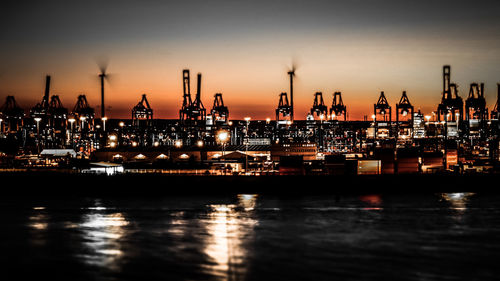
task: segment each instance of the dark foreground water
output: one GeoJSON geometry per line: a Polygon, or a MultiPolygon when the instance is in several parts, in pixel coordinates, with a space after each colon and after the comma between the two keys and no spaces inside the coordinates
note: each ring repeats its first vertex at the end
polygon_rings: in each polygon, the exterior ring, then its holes
{"type": "Polygon", "coordinates": [[[60,280],[392,280],[498,280],[500,253],[500,196],[468,193],[449,193],[445,194],[296,197],[288,197],[242,194],[235,196],[205,197],[123,198],[119,199],[99,198],[34,199],[0,198],[0,233],[1,279],[6,280],[18,280],[24,278],[60,280]]]}

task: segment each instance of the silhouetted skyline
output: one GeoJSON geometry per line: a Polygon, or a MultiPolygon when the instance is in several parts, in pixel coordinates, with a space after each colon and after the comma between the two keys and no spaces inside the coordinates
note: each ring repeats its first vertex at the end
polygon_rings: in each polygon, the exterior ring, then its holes
{"type": "Polygon", "coordinates": [[[53,78],[52,94],[59,94],[65,107],[72,108],[79,93],[86,93],[93,108],[98,108],[100,102],[97,57],[109,57],[109,72],[116,75],[107,91],[106,104],[112,106],[108,113],[111,118],[128,118],[131,108],[141,99],[141,94],[146,93],[157,118],[176,118],[182,101],[181,70],[186,68],[203,73],[203,102],[209,106],[216,92],[222,92],[233,119],[248,116],[261,119],[273,116],[280,92],[288,90],[287,70],[295,59],[298,66],[294,92],[297,119],[303,119],[313,102],[313,93],[321,90],[329,107],[334,91],[342,91],[351,119],[361,119],[363,115],[369,115],[381,90],[385,92],[390,103],[395,105],[404,89],[415,107],[427,112],[435,110],[441,96],[441,68],[445,63],[452,66],[452,80],[459,85],[460,96],[466,98],[470,82],[485,82],[488,107],[492,107],[496,98],[496,83],[500,81],[500,19],[497,15],[500,4],[496,1],[372,1],[352,1],[343,1],[177,1],[76,1],[12,2],[2,8],[0,20],[3,27],[1,32],[0,103],[9,95],[15,95],[22,107],[28,109],[42,98],[45,74],[51,74],[53,78]]]}

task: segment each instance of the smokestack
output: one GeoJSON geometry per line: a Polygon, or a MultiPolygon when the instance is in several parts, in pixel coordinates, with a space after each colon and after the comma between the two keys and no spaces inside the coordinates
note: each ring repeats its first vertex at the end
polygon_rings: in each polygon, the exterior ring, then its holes
{"type": "Polygon", "coordinates": [[[484,83],[481,83],[480,86],[480,97],[484,97],[484,83]]]}
{"type": "Polygon", "coordinates": [[[52,76],[48,75],[46,77],[46,84],[44,96],[44,106],[47,111],[49,103],[50,85],[51,77],[52,76]]]}

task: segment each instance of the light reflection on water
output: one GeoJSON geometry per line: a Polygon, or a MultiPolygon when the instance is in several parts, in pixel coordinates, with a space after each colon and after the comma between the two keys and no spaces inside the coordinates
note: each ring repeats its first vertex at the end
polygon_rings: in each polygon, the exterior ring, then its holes
{"type": "Polygon", "coordinates": [[[372,194],[374,195],[368,195],[360,196],[360,198],[359,199],[366,204],[367,204],[367,207],[362,208],[365,210],[369,210],[378,211],[382,210],[382,207],[379,206],[381,206],[383,202],[381,196],[376,194],[372,194]]]}
{"type": "Polygon", "coordinates": [[[182,211],[176,211],[171,214],[170,213],[171,218],[170,225],[167,229],[166,231],[175,238],[179,239],[183,238],[185,233],[187,221],[183,218],[186,212],[182,211]]]}
{"type": "Polygon", "coordinates": [[[467,204],[469,200],[474,194],[475,193],[469,192],[463,192],[461,193],[442,193],[441,195],[441,199],[446,201],[450,203],[450,209],[458,211],[462,214],[467,208],[467,204]]]}
{"type": "Polygon", "coordinates": [[[48,226],[48,221],[49,219],[47,214],[39,211],[44,209],[38,209],[34,208],[35,213],[29,217],[29,222],[30,220],[29,226],[34,229],[37,230],[46,230],[48,226]]]}
{"type": "Polygon", "coordinates": [[[90,250],[90,254],[82,256],[86,263],[104,266],[115,267],[119,258],[122,256],[121,243],[120,239],[124,237],[127,233],[126,227],[129,223],[125,218],[123,214],[119,212],[110,212],[104,207],[100,206],[95,208],[87,208],[93,212],[91,212],[84,215],[82,223],[77,226],[81,229],[84,246],[90,250]]]}
{"type": "Polygon", "coordinates": [[[395,275],[407,276],[412,280],[420,280],[423,276],[459,278],[463,276],[484,280],[493,275],[486,262],[482,269],[482,277],[470,276],[464,271],[457,270],[455,265],[470,264],[483,257],[494,255],[491,261],[500,259],[500,228],[498,222],[500,215],[500,197],[469,193],[441,193],[418,195],[379,195],[349,196],[338,198],[334,196],[293,198],[281,198],[243,194],[232,197],[209,197],[145,199],[141,201],[133,199],[78,201],[78,205],[54,201],[30,204],[28,208],[15,208],[4,213],[5,229],[13,233],[6,241],[12,241],[12,237],[20,236],[17,246],[1,248],[6,256],[17,255],[29,265],[37,265],[41,268],[66,267],[76,275],[87,274],[88,280],[110,277],[114,280],[160,279],[171,280],[329,280],[333,279],[372,280],[395,275]],[[393,269],[387,264],[398,264],[393,269]]]}
{"type": "Polygon", "coordinates": [[[252,213],[255,207],[257,199],[257,195],[248,195],[238,195],[238,204],[209,205],[209,212],[204,220],[201,221],[202,226],[206,228],[208,235],[204,241],[206,246],[204,251],[210,258],[210,263],[205,267],[207,273],[218,277],[222,280],[236,280],[239,276],[243,276],[247,270],[247,263],[249,251],[249,242],[253,240],[254,236],[254,228],[258,222],[252,213]]]}

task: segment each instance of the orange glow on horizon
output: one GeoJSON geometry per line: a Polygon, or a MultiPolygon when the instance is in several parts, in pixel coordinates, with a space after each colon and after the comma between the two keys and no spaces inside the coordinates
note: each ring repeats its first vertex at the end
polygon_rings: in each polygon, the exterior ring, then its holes
{"type": "MultiPolygon", "coordinates": [[[[169,119],[178,118],[182,100],[182,69],[189,68],[191,72],[191,96],[196,95],[196,73],[202,72],[202,100],[207,112],[212,108],[214,93],[222,93],[225,104],[229,109],[231,119],[242,119],[248,115],[254,120],[264,120],[268,117],[274,119],[279,93],[289,91],[289,79],[287,73],[290,63],[290,54],[274,54],[279,45],[266,52],[258,46],[250,53],[243,55],[233,50],[219,50],[213,46],[206,48],[202,56],[194,50],[188,49],[173,57],[166,54],[145,54],[134,49],[132,53],[116,52],[116,57],[111,58],[108,68],[111,78],[105,86],[107,113],[108,118],[130,118],[131,109],[139,102],[142,94],[146,94],[154,112],[154,118],[169,119]]],[[[295,118],[299,120],[305,119],[313,103],[314,92],[322,91],[326,106],[331,107],[333,93],[341,90],[344,103],[347,107],[348,120],[363,120],[363,116],[372,116],[374,104],[383,89],[393,109],[400,98],[403,90],[407,91],[411,103],[425,114],[435,111],[441,98],[442,76],[442,63],[431,60],[424,63],[415,55],[409,59],[404,59],[403,52],[394,57],[381,54],[375,55],[372,50],[364,55],[362,47],[354,48],[363,53],[358,57],[352,57],[352,46],[338,46],[344,56],[333,56],[329,51],[304,49],[294,80],[294,94],[295,118]]],[[[8,95],[13,95],[26,112],[43,98],[45,73],[52,75],[51,94],[59,95],[64,106],[72,111],[78,94],[85,93],[90,105],[96,109],[96,117],[100,117],[100,90],[97,65],[87,56],[73,58],[74,52],[61,53],[61,58],[49,63],[30,64],[27,57],[23,70],[3,73],[0,77],[0,105],[8,95]]],[[[463,77],[456,78],[464,69],[463,64],[456,67],[448,61],[452,66],[452,79],[462,86],[461,97],[470,81],[463,77]]],[[[494,104],[496,84],[486,82],[486,96],[489,105],[494,104]]],[[[149,48],[142,46],[140,50],[149,48]]]]}

